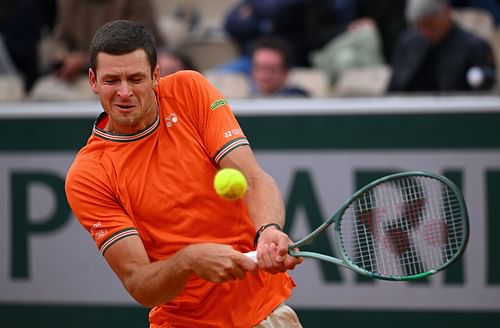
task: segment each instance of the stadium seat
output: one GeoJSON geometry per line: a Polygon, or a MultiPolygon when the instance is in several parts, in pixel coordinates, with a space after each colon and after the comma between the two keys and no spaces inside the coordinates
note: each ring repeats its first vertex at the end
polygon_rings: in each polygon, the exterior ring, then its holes
{"type": "Polygon", "coordinates": [[[188,36],[189,30],[188,32],[189,27],[186,21],[177,18],[172,16],[162,15],[157,18],[157,22],[158,28],[160,34],[166,41],[169,47],[173,49],[177,48],[182,41],[188,36]]]}
{"type": "Polygon", "coordinates": [[[0,75],[0,102],[14,102],[23,100],[25,95],[24,92],[24,88],[22,78],[16,75],[0,75]]]}
{"type": "Polygon", "coordinates": [[[168,15],[173,14],[173,13],[183,1],[185,3],[191,3],[195,1],[193,0],[154,0],[152,1],[155,12],[158,15],[168,15]]]}
{"type": "Polygon", "coordinates": [[[179,46],[179,50],[181,51],[191,58],[199,71],[206,71],[211,69],[236,57],[238,53],[237,47],[229,40],[224,38],[191,38],[182,41],[179,46]]]}
{"type": "Polygon", "coordinates": [[[188,35],[190,27],[189,24],[189,17],[193,12],[195,4],[195,0],[171,0],[167,1],[161,0],[155,0],[153,4],[155,11],[158,28],[160,33],[165,39],[171,48],[176,48],[180,42],[188,35]],[[187,17],[179,17],[176,12],[181,9],[186,12],[187,17]]]}
{"type": "Polygon", "coordinates": [[[158,24],[160,31],[172,48],[176,48],[182,39],[195,37],[200,38],[215,37],[224,37],[225,33],[223,29],[224,20],[228,12],[237,2],[236,0],[172,0],[168,1],[160,0],[155,0],[154,5],[158,24]],[[186,15],[181,17],[176,13],[180,10],[186,15]],[[191,27],[190,25],[191,17],[195,18],[191,27]]]}
{"type": "Polygon", "coordinates": [[[30,101],[84,101],[97,99],[90,89],[87,76],[83,76],[79,78],[74,82],[70,84],[60,80],[51,76],[46,76],[39,79],[35,84],[29,96],[30,101]]]}
{"type": "Polygon", "coordinates": [[[230,73],[214,71],[208,71],[204,73],[206,77],[226,98],[245,98],[249,96],[250,92],[250,84],[247,77],[243,74],[237,73],[230,73]]]}
{"type": "Polygon", "coordinates": [[[219,65],[234,59],[238,54],[237,46],[229,39],[223,30],[223,23],[228,12],[239,0],[172,0],[168,1],[160,0],[154,0],[154,4],[157,15],[157,20],[160,31],[167,41],[170,48],[177,49],[191,58],[195,66],[199,71],[204,72],[212,69],[219,65]],[[176,13],[180,8],[191,15],[198,16],[198,20],[195,25],[189,27],[189,23],[184,17],[178,17],[176,13]]]}
{"type": "Polygon", "coordinates": [[[312,97],[326,97],[330,95],[330,83],[328,75],[320,69],[308,68],[292,68],[289,73],[288,82],[286,82],[290,85],[300,87],[309,92],[312,97]]]}
{"type": "Polygon", "coordinates": [[[333,89],[333,96],[347,96],[351,97],[364,96],[381,96],[385,94],[391,73],[390,67],[385,65],[379,65],[377,66],[359,68],[355,68],[347,71],[342,74],[333,89]]]}
{"type": "Polygon", "coordinates": [[[200,14],[201,14],[201,28],[207,31],[222,30],[225,19],[228,13],[240,0],[198,0],[196,4],[200,14]]]}
{"type": "Polygon", "coordinates": [[[491,41],[494,35],[495,31],[495,26],[493,18],[490,13],[484,10],[478,9],[469,8],[465,9],[457,9],[453,10],[453,16],[455,20],[462,28],[483,38],[486,40],[491,41]]]}

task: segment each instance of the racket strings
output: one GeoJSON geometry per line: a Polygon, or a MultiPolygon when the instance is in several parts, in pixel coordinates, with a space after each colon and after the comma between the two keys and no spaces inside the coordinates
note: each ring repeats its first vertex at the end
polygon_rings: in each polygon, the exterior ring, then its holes
{"type": "Polygon", "coordinates": [[[463,213],[460,200],[453,190],[439,180],[428,177],[417,176],[400,178],[377,185],[352,202],[344,213],[340,222],[340,238],[342,250],[348,259],[357,266],[366,271],[375,272],[383,276],[410,276],[437,269],[455,256],[462,246],[466,232],[463,223],[463,213]]]}

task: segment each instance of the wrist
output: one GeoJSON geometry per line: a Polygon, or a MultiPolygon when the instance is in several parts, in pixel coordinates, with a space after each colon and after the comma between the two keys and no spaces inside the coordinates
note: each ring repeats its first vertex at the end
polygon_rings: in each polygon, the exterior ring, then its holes
{"type": "Polygon", "coordinates": [[[256,247],[258,243],[258,241],[262,233],[267,229],[276,229],[280,231],[282,231],[283,230],[280,224],[272,222],[273,223],[268,223],[261,226],[257,230],[254,239],[254,247],[256,247]]]}
{"type": "Polygon", "coordinates": [[[189,245],[177,252],[174,256],[175,259],[176,257],[176,265],[180,273],[181,272],[182,272],[190,274],[194,273],[193,265],[196,262],[195,257],[196,256],[192,253],[196,251],[194,246],[193,245],[189,245]]]}

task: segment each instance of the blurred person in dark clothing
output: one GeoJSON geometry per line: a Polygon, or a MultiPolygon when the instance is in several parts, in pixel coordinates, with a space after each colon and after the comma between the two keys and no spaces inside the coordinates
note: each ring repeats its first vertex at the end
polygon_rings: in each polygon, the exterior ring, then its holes
{"type": "Polygon", "coordinates": [[[252,95],[262,97],[308,97],[309,93],[298,87],[288,85],[287,82],[290,66],[289,46],[281,39],[274,37],[262,37],[256,41],[251,55],[252,61],[251,75],[252,79],[252,87],[251,91],[252,95]]]}
{"type": "Polygon", "coordinates": [[[453,21],[450,6],[447,0],[408,0],[406,13],[408,18],[415,26],[404,32],[396,45],[392,60],[392,76],[388,88],[388,92],[443,92],[481,90],[489,90],[494,86],[496,73],[493,52],[488,43],[480,38],[464,30],[453,21]]]}
{"type": "Polygon", "coordinates": [[[292,56],[292,64],[295,66],[302,66],[307,65],[307,49],[305,44],[304,21],[305,0],[242,0],[229,12],[224,25],[225,30],[238,46],[241,54],[240,58],[221,67],[222,70],[231,71],[235,71],[248,74],[250,71],[250,54],[254,43],[259,37],[266,36],[274,36],[279,37],[286,41],[289,45],[292,56]]]}
{"type": "Polygon", "coordinates": [[[405,17],[406,0],[379,0],[375,1],[371,0],[356,0],[357,6],[356,4],[357,20],[358,22],[363,19],[372,19],[380,33],[384,57],[386,62],[390,63],[393,50],[399,36],[407,27],[407,23],[405,17]]]}
{"type": "Polygon", "coordinates": [[[384,58],[386,62],[390,62],[392,50],[400,33],[406,28],[406,21],[404,16],[405,8],[405,0],[380,0],[376,1],[370,0],[307,0],[306,19],[306,30],[307,36],[306,41],[310,51],[319,49],[326,45],[329,41],[347,31],[354,31],[365,26],[374,27],[378,29],[382,41],[384,58]]]}
{"type": "Polygon", "coordinates": [[[56,12],[55,0],[4,0],[0,2],[0,34],[9,56],[17,71],[23,79],[26,92],[30,91],[34,83],[39,76],[39,68],[38,47],[42,34],[43,29],[46,27],[49,31],[53,28],[56,12]]]}
{"type": "Polygon", "coordinates": [[[305,13],[305,25],[307,36],[305,40],[309,50],[315,50],[321,48],[332,39],[343,33],[357,16],[356,2],[352,0],[306,0],[307,7],[305,13]]]}

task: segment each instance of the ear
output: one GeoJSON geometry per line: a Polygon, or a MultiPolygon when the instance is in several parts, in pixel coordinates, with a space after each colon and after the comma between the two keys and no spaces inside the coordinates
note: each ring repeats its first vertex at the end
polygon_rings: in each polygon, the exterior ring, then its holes
{"type": "Polygon", "coordinates": [[[89,82],[91,89],[94,94],[98,94],[97,82],[97,78],[95,72],[91,69],[93,68],[89,68],[89,73],[88,71],[89,78],[89,82]]]}
{"type": "Polygon", "coordinates": [[[160,74],[160,66],[157,64],[153,72],[153,77],[152,75],[153,81],[153,88],[157,88],[158,84],[159,84],[160,74]]]}

